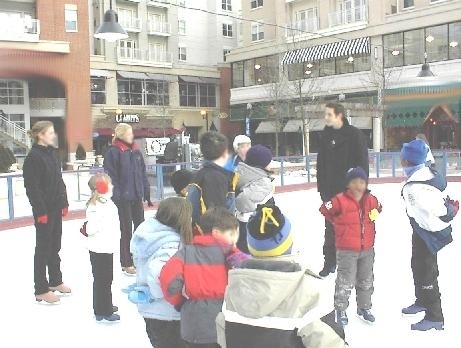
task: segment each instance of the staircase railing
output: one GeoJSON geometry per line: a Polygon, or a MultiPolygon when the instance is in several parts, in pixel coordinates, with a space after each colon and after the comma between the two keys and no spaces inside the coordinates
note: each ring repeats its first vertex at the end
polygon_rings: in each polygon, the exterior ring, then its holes
{"type": "Polygon", "coordinates": [[[31,142],[26,130],[22,127],[11,121],[4,115],[0,114],[0,134],[6,134],[10,138],[16,143],[26,148],[30,148],[31,142]]]}

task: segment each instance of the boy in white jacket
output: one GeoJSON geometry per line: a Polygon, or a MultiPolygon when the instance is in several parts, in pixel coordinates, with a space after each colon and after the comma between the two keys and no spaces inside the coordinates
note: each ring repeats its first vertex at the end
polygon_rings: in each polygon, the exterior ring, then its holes
{"type": "Polygon", "coordinates": [[[109,176],[105,174],[97,174],[90,178],[88,184],[92,193],[87,205],[86,215],[87,221],[82,229],[82,233],[88,237],[87,241],[94,280],[93,285],[93,306],[95,317],[98,322],[103,321],[107,321],[112,322],[120,320],[120,316],[114,313],[119,309],[112,304],[112,294],[111,289],[113,278],[113,254],[119,248],[120,232],[120,227],[117,208],[111,199],[113,187],[109,176]]]}
{"type": "Polygon", "coordinates": [[[418,139],[403,145],[401,156],[402,165],[407,179],[402,190],[402,195],[404,199],[408,216],[413,230],[412,243],[412,255],[411,264],[414,281],[416,302],[408,307],[401,310],[404,315],[413,315],[425,311],[425,316],[423,320],[411,326],[411,330],[426,331],[432,329],[443,330],[444,322],[438,283],[438,275],[437,252],[452,241],[451,231],[452,233],[451,221],[455,216],[459,208],[459,202],[452,200],[444,194],[447,184],[446,179],[441,175],[427,166],[426,161],[428,148],[424,141],[418,139]]]}

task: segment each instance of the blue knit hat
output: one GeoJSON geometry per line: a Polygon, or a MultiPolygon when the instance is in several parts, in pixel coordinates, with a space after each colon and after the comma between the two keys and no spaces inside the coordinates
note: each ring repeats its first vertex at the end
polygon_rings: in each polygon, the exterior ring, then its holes
{"type": "Polygon", "coordinates": [[[409,162],[414,165],[419,165],[425,163],[427,157],[428,151],[428,147],[424,141],[419,139],[417,139],[408,143],[404,143],[402,147],[401,153],[401,157],[409,162]]]}
{"type": "Polygon", "coordinates": [[[270,149],[262,145],[254,145],[247,151],[245,163],[250,166],[262,168],[266,168],[270,164],[272,160],[272,153],[270,149]]]}
{"type": "Polygon", "coordinates": [[[349,183],[354,179],[358,178],[362,179],[367,182],[368,182],[368,176],[363,168],[359,167],[355,167],[357,168],[353,168],[349,169],[346,175],[346,182],[349,183]]]}
{"type": "Polygon", "coordinates": [[[247,239],[249,250],[252,256],[257,257],[274,257],[291,254],[293,244],[293,240],[291,230],[291,225],[288,219],[281,213],[279,208],[275,206],[261,205],[250,219],[247,225],[247,239]]]}

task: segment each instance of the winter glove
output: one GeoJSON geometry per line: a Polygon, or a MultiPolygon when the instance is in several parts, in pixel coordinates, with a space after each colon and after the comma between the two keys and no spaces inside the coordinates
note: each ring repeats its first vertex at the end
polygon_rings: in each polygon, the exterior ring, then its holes
{"type": "Polygon", "coordinates": [[[37,223],[42,224],[48,224],[48,215],[42,215],[37,217],[37,223]]]}
{"type": "Polygon", "coordinates": [[[439,218],[443,221],[447,223],[451,221],[457,214],[459,210],[459,201],[455,200],[452,200],[448,195],[445,201],[445,205],[447,209],[447,214],[444,216],[439,218]]]}
{"type": "Polygon", "coordinates": [[[83,236],[88,237],[88,235],[86,231],[87,223],[88,223],[86,220],[80,229],[80,232],[83,236]]]}
{"type": "Polygon", "coordinates": [[[62,217],[64,217],[68,215],[68,207],[66,207],[62,209],[62,217]]]}
{"type": "Polygon", "coordinates": [[[147,200],[147,203],[148,207],[152,207],[155,205],[149,200],[147,200]]]}
{"type": "Polygon", "coordinates": [[[373,209],[369,212],[369,217],[372,222],[375,222],[379,216],[379,214],[380,214],[378,209],[375,208],[373,209]]]}

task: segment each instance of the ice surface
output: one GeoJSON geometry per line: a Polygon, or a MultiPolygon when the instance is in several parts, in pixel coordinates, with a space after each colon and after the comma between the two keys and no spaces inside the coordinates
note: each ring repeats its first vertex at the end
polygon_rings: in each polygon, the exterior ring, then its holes
{"type": "MultiPolygon", "coordinates": [[[[61,256],[64,280],[73,290],[73,295],[62,298],[60,306],[36,305],[33,294],[33,273],[34,229],[30,227],[0,232],[0,253],[3,274],[0,289],[0,347],[4,348],[29,346],[53,348],[76,347],[127,347],[146,348],[151,347],[144,330],[144,324],[136,309],[120,290],[135,280],[121,274],[119,264],[115,267],[113,290],[114,303],[120,307],[121,322],[113,325],[96,324],[92,312],[92,278],[88,253],[85,249],[84,240],[78,231],[82,221],[65,221],[61,256]]],[[[385,207],[377,223],[374,306],[373,311],[378,321],[372,326],[362,323],[355,315],[355,302],[352,296],[349,312],[350,322],[346,329],[347,338],[352,348],[397,347],[439,348],[460,346],[456,332],[458,326],[457,315],[460,309],[458,280],[461,249],[459,242],[459,220],[454,223],[454,242],[439,253],[439,258],[441,290],[446,323],[444,332],[410,332],[410,324],[421,318],[402,318],[399,310],[413,301],[413,287],[410,267],[411,233],[400,197],[400,184],[387,184],[370,187],[385,207]]],[[[319,271],[322,265],[323,220],[318,211],[320,200],[315,189],[277,195],[276,201],[291,221],[295,234],[295,245],[306,265],[314,271],[319,271]]],[[[449,183],[449,196],[461,198],[461,184],[449,183]]],[[[326,281],[333,297],[334,275],[326,281]]]]}

